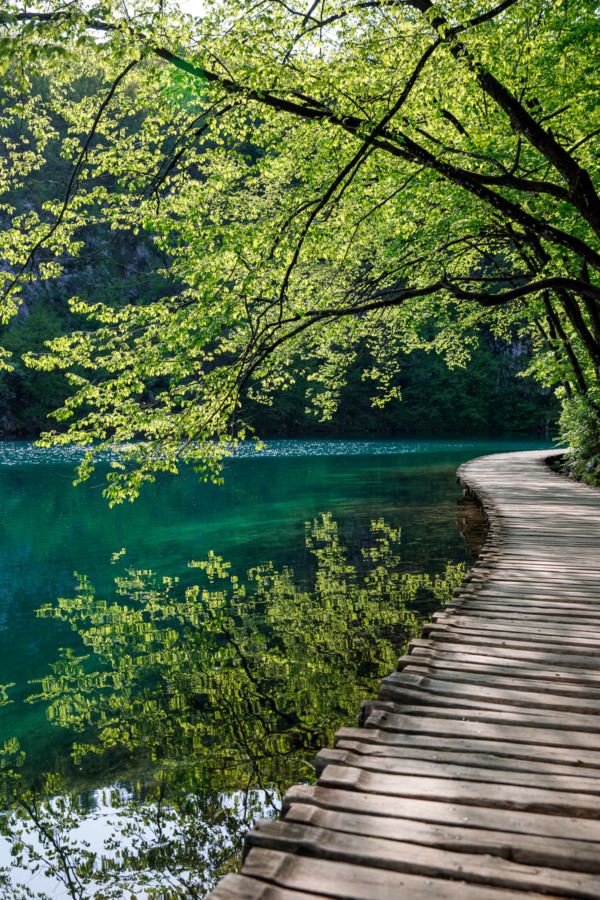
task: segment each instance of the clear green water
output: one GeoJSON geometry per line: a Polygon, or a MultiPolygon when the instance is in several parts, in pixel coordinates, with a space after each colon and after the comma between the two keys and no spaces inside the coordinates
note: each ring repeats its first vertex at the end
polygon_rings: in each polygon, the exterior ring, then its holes
{"type": "Polygon", "coordinates": [[[58,772],[78,799],[80,816],[106,806],[95,790],[117,784],[119,797],[152,810],[158,784],[165,790],[173,811],[172,835],[186,823],[189,841],[172,836],[169,853],[181,855],[181,868],[201,870],[197,883],[207,887],[235,862],[240,835],[256,812],[269,814],[289,784],[310,776],[310,758],[341,724],[353,724],[360,699],[371,694],[434,601],[433,584],[409,580],[408,576],[442,576],[448,563],[469,563],[469,555],[456,528],[456,468],[462,462],[485,453],[550,446],[539,442],[384,441],[272,441],[259,457],[249,448],[227,467],[224,486],[199,485],[192,474],[146,490],[136,503],[110,509],[102,497],[101,472],[94,483],[72,487],[75,452],[38,450],[25,441],[0,444],[0,683],[7,685],[8,703],[0,709],[1,739],[17,738],[26,760],[19,773],[24,785],[41,782],[45,774],[58,772]],[[219,572],[197,566],[212,552],[231,566],[219,572]]]}

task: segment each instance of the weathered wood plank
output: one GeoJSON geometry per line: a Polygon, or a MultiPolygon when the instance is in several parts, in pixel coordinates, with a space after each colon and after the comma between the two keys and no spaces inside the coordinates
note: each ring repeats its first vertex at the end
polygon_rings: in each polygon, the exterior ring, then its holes
{"type": "Polygon", "coordinates": [[[600,579],[600,575],[592,562],[580,564],[576,561],[568,562],[547,557],[543,560],[537,551],[533,557],[510,555],[506,552],[502,554],[497,554],[493,562],[489,557],[482,556],[465,578],[464,583],[468,583],[478,576],[489,577],[496,575],[505,576],[509,579],[513,577],[516,572],[529,571],[539,579],[540,574],[545,575],[550,574],[553,578],[556,573],[572,580],[582,574],[587,579],[595,581],[600,579]]]}
{"type": "MultiPolygon", "coordinates": [[[[494,769],[500,771],[523,772],[562,775],[579,780],[590,778],[595,781],[600,779],[599,767],[585,767],[579,759],[576,767],[560,762],[547,761],[545,753],[541,761],[538,747],[535,759],[525,759],[507,755],[503,756],[491,753],[459,751],[455,749],[450,751],[439,749],[401,746],[385,743],[376,744],[358,740],[342,739],[335,740],[335,748],[369,756],[373,758],[390,757],[407,760],[425,760],[438,763],[451,764],[445,767],[452,771],[452,764],[494,769]]],[[[317,755],[317,760],[328,759],[333,750],[326,748],[317,755]]]]}
{"type": "Polygon", "coordinates": [[[472,706],[466,701],[457,701],[453,698],[445,699],[414,691],[410,693],[410,704],[376,699],[372,704],[373,712],[379,708],[384,715],[400,715],[404,717],[422,717],[452,720],[467,721],[478,724],[489,723],[499,726],[530,728],[540,732],[555,729],[559,731],[569,732],[569,738],[563,736],[560,740],[566,743],[575,730],[581,733],[600,734],[600,718],[596,715],[571,714],[513,706],[504,707],[499,704],[473,701],[472,706]]]}
{"type": "Polygon", "coordinates": [[[482,782],[491,788],[497,785],[513,785],[526,788],[563,791],[596,795],[600,794],[600,778],[581,778],[573,773],[566,775],[544,772],[531,773],[511,771],[501,767],[491,769],[439,761],[408,758],[399,758],[360,754],[339,747],[322,749],[316,757],[316,767],[318,775],[329,765],[352,767],[385,774],[419,776],[466,781],[482,782]]]}
{"type": "Polygon", "coordinates": [[[597,844],[592,841],[577,841],[511,833],[480,828],[472,828],[418,821],[413,819],[403,819],[338,811],[304,803],[293,803],[286,809],[285,820],[353,834],[418,844],[473,854],[490,854],[529,865],[540,865],[598,874],[600,867],[597,844]]]}
{"type": "Polygon", "coordinates": [[[593,553],[581,556],[581,567],[578,562],[579,558],[571,563],[561,563],[557,561],[555,556],[544,555],[540,552],[540,548],[537,546],[529,551],[524,548],[518,550],[485,553],[485,550],[480,556],[482,568],[488,565],[492,572],[501,567],[508,572],[514,571],[517,567],[524,566],[537,569],[544,573],[546,572],[546,565],[550,572],[555,570],[570,571],[576,574],[582,572],[592,575],[598,571],[594,566],[595,559],[593,553]]]}
{"type": "Polygon", "coordinates": [[[553,601],[562,602],[581,602],[586,601],[595,605],[596,601],[600,601],[600,596],[594,592],[588,587],[579,589],[575,589],[566,587],[554,589],[549,583],[544,584],[527,586],[522,584],[508,583],[502,585],[491,580],[488,586],[468,584],[462,589],[464,596],[472,597],[476,595],[481,598],[514,599],[521,598],[525,601],[532,600],[539,600],[546,601],[551,605],[553,601]]]}
{"type": "Polygon", "coordinates": [[[335,737],[336,742],[348,740],[394,747],[406,748],[407,754],[417,749],[423,749],[429,751],[452,752],[468,755],[473,754],[488,754],[498,759],[505,758],[520,760],[552,762],[576,767],[588,767],[594,769],[600,767],[600,751],[562,746],[550,746],[537,743],[519,743],[503,740],[504,732],[496,739],[482,739],[479,734],[476,739],[459,737],[453,734],[454,729],[450,729],[450,734],[407,733],[400,731],[386,731],[371,727],[367,728],[346,728],[339,729],[335,737]]]}
{"type": "Polygon", "coordinates": [[[348,766],[332,765],[326,767],[320,776],[319,783],[332,787],[418,799],[440,800],[448,803],[459,802],[466,805],[484,806],[490,810],[489,824],[493,823],[493,808],[509,809],[560,815],[571,815],[589,818],[600,818],[600,804],[594,795],[582,792],[576,793],[532,787],[526,787],[503,784],[495,790],[493,786],[465,780],[457,781],[437,777],[384,774],[348,766]]]}
{"type": "Polygon", "coordinates": [[[456,712],[452,714],[442,710],[446,715],[434,715],[429,713],[436,708],[430,707],[425,715],[404,715],[374,708],[369,717],[368,726],[386,731],[391,731],[456,737],[461,738],[503,740],[542,747],[546,745],[583,750],[598,750],[599,740],[593,733],[533,725],[533,721],[524,717],[519,721],[523,724],[515,724],[493,717],[488,721],[476,718],[477,711],[468,711],[468,721],[456,712]]]}
{"type": "MultiPolygon", "coordinates": [[[[478,698],[474,689],[472,697],[444,696],[441,692],[437,695],[417,687],[405,687],[382,681],[375,704],[387,703],[390,710],[407,714],[420,715],[424,712],[423,707],[428,707],[427,714],[446,716],[448,710],[461,710],[461,716],[468,716],[472,713],[489,712],[492,717],[499,712],[509,716],[517,715],[519,711],[514,703],[510,702],[503,703],[499,700],[478,698]]],[[[567,727],[573,716],[560,711],[536,708],[520,709],[521,714],[525,713],[530,718],[553,720],[555,727],[560,727],[560,721],[567,727]]],[[[600,727],[600,721],[597,716],[580,717],[580,726],[586,730],[596,730],[596,726],[600,727]]]]}
{"type": "Polygon", "coordinates": [[[593,900],[600,896],[600,876],[515,863],[500,856],[492,857],[466,851],[456,852],[429,846],[338,831],[291,821],[277,822],[261,820],[247,836],[247,845],[309,856],[313,859],[323,859],[398,872],[424,875],[428,877],[446,878],[516,890],[532,890],[593,900]]]}
{"type": "Polygon", "coordinates": [[[481,619],[490,619],[502,621],[518,619],[529,624],[540,621],[547,623],[551,620],[555,625],[565,621],[584,625],[593,622],[597,628],[600,622],[600,604],[596,607],[589,607],[585,609],[566,606],[548,608],[548,604],[540,601],[538,605],[514,601],[509,607],[509,601],[496,604],[455,599],[445,606],[444,613],[437,613],[432,617],[435,622],[442,614],[476,616],[481,619]]]}
{"type": "Polygon", "coordinates": [[[600,711],[600,704],[597,697],[588,699],[572,695],[566,697],[553,693],[550,686],[546,685],[545,690],[528,690],[523,687],[518,691],[501,684],[493,687],[474,678],[470,683],[439,677],[409,673],[406,669],[401,672],[394,672],[382,680],[379,695],[383,699],[393,699],[407,689],[427,691],[436,699],[447,698],[455,698],[488,701],[528,708],[534,707],[540,710],[571,712],[597,716],[600,711]]]}
{"type": "Polygon", "coordinates": [[[253,848],[246,859],[242,871],[246,875],[298,890],[316,893],[341,900],[390,900],[394,898],[409,897],[413,900],[470,900],[523,900],[541,895],[467,884],[460,880],[455,881],[387,871],[369,867],[325,860],[321,860],[269,850],[253,848]]]}
{"type": "Polygon", "coordinates": [[[556,596],[549,590],[543,594],[525,594],[516,584],[512,590],[496,591],[493,586],[493,582],[489,582],[486,587],[470,585],[457,589],[453,595],[453,602],[457,601],[475,603],[488,603],[503,607],[508,604],[525,609],[542,605],[546,607],[549,616],[553,616],[553,609],[560,610],[574,605],[583,612],[587,607],[590,615],[596,615],[600,605],[600,601],[596,598],[591,598],[588,593],[580,597],[573,597],[569,596],[561,597],[556,596]]]}
{"type": "Polygon", "coordinates": [[[473,653],[495,657],[521,660],[548,666],[559,665],[570,667],[590,668],[594,671],[598,671],[599,656],[592,653],[589,649],[580,652],[571,647],[565,648],[553,645],[548,649],[548,644],[538,643],[527,644],[518,642],[503,641],[453,634],[452,637],[438,642],[430,639],[413,639],[409,648],[409,654],[418,648],[436,651],[440,653],[473,653]]]}
{"type": "Polygon", "coordinates": [[[325,808],[377,817],[379,816],[425,822],[445,826],[458,826],[464,828],[502,831],[517,835],[535,835],[539,837],[598,843],[600,839],[600,821],[570,816],[560,816],[514,810],[473,806],[462,803],[379,794],[319,785],[294,785],[284,797],[283,808],[285,813],[293,803],[305,803],[325,808]]]}
{"type": "Polygon", "coordinates": [[[423,633],[432,639],[440,641],[447,640],[453,641],[465,639],[474,644],[487,643],[500,643],[504,646],[517,648],[521,645],[527,648],[541,648],[550,646],[555,653],[559,649],[570,653],[581,652],[591,653],[598,646],[596,634],[590,633],[584,637],[577,637],[561,633],[560,628],[552,629],[545,629],[542,633],[536,630],[533,635],[528,629],[520,630],[514,628],[488,627],[485,623],[461,626],[455,625],[447,625],[437,622],[424,627],[423,633]]]}
{"type": "Polygon", "coordinates": [[[319,894],[300,892],[279,887],[254,878],[236,874],[228,874],[210,894],[211,900],[314,900],[323,896],[319,894]]]}
{"type": "Polygon", "coordinates": [[[600,671],[592,672],[583,668],[558,665],[551,667],[519,658],[499,657],[470,652],[466,648],[464,652],[452,651],[446,652],[445,647],[436,652],[426,648],[414,647],[411,653],[398,659],[398,668],[402,670],[413,665],[421,666],[426,665],[433,671],[458,671],[487,673],[502,676],[510,674],[525,680],[539,678],[578,685],[600,685],[600,671]]]}
{"type": "Polygon", "coordinates": [[[540,583],[552,580],[552,584],[561,587],[573,588],[585,585],[596,589],[600,587],[600,578],[597,574],[597,570],[581,568],[574,570],[566,571],[549,563],[540,563],[534,567],[526,562],[508,567],[498,567],[487,569],[475,569],[463,581],[463,588],[468,586],[481,587],[485,588],[494,584],[521,584],[540,587],[540,583]]]}
{"type": "Polygon", "coordinates": [[[461,629],[465,628],[478,630],[483,629],[489,633],[501,632],[513,635],[521,634],[532,635],[546,635],[550,638],[557,636],[569,637],[588,643],[594,646],[600,634],[600,623],[596,624],[588,620],[585,624],[576,624],[571,621],[556,623],[536,619],[532,621],[525,621],[518,616],[486,617],[465,614],[453,615],[446,613],[437,613],[432,624],[425,627],[423,633],[426,634],[428,628],[444,626],[461,629]]]}
{"type": "Polygon", "coordinates": [[[555,696],[585,699],[600,703],[600,687],[593,687],[579,681],[567,682],[560,678],[560,673],[555,673],[554,679],[536,680],[532,677],[516,677],[513,671],[508,668],[489,674],[473,671],[469,671],[462,667],[453,669],[448,667],[430,665],[424,662],[422,665],[410,664],[402,668],[402,674],[419,676],[425,678],[485,687],[492,687],[537,694],[549,694],[555,696]]]}

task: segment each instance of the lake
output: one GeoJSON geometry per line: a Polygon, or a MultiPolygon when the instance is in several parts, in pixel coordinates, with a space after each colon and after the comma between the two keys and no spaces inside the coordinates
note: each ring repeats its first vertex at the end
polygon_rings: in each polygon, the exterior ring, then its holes
{"type": "MultiPolygon", "coordinates": [[[[161,889],[160,897],[201,896],[225,873],[236,868],[243,834],[256,815],[276,815],[283,792],[295,781],[311,781],[314,754],[342,725],[355,723],[360,701],[374,692],[420,624],[446,597],[472,559],[456,527],[457,500],[462,496],[454,475],[461,462],[486,453],[551,446],[537,441],[270,441],[260,455],[248,446],[226,467],[224,485],[199,484],[192,473],[146,489],[135,503],[109,509],[102,495],[102,471],[90,483],[72,486],[77,450],[41,450],[26,442],[0,443],[0,680],[5,692],[0,712],[5,798],[16,799],[24,816],[7,897],[21,898],[23,883],[54,897],[88,897],[98,883],[124,897],[129,878],[139,897],[147,896],[143,882],[161,889]],[[44,875],[44,865],[30,882],[37,853],[56,868],[44,875]]],[[[7,812],[1,820],[5,836],[0,864],[7,865],[17,825],[7,812]]]]}

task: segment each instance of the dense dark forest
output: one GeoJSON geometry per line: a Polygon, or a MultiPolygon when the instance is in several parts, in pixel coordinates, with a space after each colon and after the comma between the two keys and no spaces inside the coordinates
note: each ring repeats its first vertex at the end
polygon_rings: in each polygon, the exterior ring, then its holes
{"type": "Polygon", "coordinates": [[[530,377],[519,377],[530,359],[528,344],[517,337],[512,341],[497,339],[488,332],[478,334],[478,342],[466,367],[450,369],[439,355],[418,349],[403,355],[399,362],[400,401],[392,401],[382,409],[372,407],[369,385],[362,379],[363,366],[357,366],[350,374],[347,385],[341,391],[338,411],[333,422],[318,422],[305,407],[304,397],[307,383],[302,380],[276,399],[272,407],[255,407],[253,411],[258,432],[265,435],[352,434],[416,435],[476,435],[533,434],[552,436],[559,411],[553,392],[545,391],[530,377]]]}
{"type": "MultiPolygon", "coordinates": [[[[298,380],[292,387],[276,396],[271,407],[247,401],[256,432],[262,436],[284,436],[362,434],[444,435],[457,434],[499,435],[503,433],[553,435],[559,407],[552,393],[542,390],[531,377],[518,377],[530,359],[528,344],[516,337],[512,342],[496,339],[490,334],[479,334],[479,344],[466,368],[449,369],[441,357],[417,349],[400,360],[399,377],[403,397],[381,409],[372,407],[369,385],[362,380],[358,366],[341,392],[339,410],[332,422],[320,422],[306,407],[307,380],[298,380]]],[[[36,371],[24,365],[20,354],[42,350],[44,341],[78,327],[79,323],[69,312],[66,300],[70,289],[90,295],[118,290],[133,303],[147,291],[155,290],[151,279],[144,280],[144,269],[153,250],[139,243],[126,264],[126,248],[113,248],[112,255],[91,256],[85,275],[75,275],[41,294],[31,293],[18,318],[3,330],[2,343],[14,356],[14,371],[0,373],[0,425],[2,436],[35,436],[45,427],[49,415],[69,394],[69,384],[62,373],[36,371]]]]}

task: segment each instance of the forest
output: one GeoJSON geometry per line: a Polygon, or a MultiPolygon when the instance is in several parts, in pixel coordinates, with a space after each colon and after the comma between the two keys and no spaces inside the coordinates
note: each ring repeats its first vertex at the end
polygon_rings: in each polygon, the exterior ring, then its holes
{"type": "Polygon", "coordinates": [[[111,503],[136,495],[142,483],[191,464],[202,477],[215,478],[235,441],[257,434],[351,431],[396,433],[536,430],[550,434],[554,417],[553,390],[562,404],[562,439],[571,446],[575,465],[595,476],[599,443],[600,289],[597,285],[600,205],[596,191],[598,21],[594,5],[505,1],[491,8],[468,2],[375,2],[295,10],[280,3],[213,3],[202,16],[187,15],[176,5],[154,2],[78,4],[41,1],[33,10],[18,1],[3,5],[0,46],[3,73],[2,164],[4,367],[2,387],[5,431],[35,432],[58,398],[57,424],[43,433],[46,444],[80,443],[90,448],[79,474],[86,479],[103,448],[122,448],[105,490],[111,503]],[[511,380],[519,368],[540,381],[542,397],[526,380],[511,380]]]}

